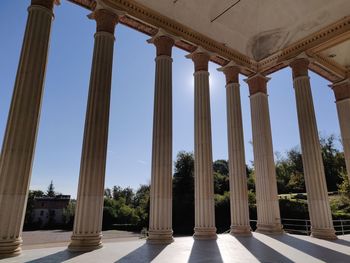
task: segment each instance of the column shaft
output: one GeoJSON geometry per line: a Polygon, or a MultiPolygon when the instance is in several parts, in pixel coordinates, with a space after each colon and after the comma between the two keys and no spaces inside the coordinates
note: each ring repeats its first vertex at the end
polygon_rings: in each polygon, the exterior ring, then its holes
{"type": "Polygon", "coordinates": [[[274,234],[283,232],[281,223],[277,187],[273,150],[271,128],[268,102],[268,98],[266,90],[266,86],[267,78],[261,75],[256,75],[247,80],[250,90],[250,100],[252,125],[253,145],[256,189],[257,211],[258,222],[257,223],[257,232],[269,234],[274,234]]]}
{"type": "Polygon", "coordinates": [[[346,98],[348,99],[341,100],[336,102],[337,112],[338,112],[338,116],[340,127],[342,141],[344,152],[344,154],[349,182],[350,182],[350,98],[346,98]]]}
{"type": "Polygon", "coordinates": [[[345,80],[331,85],[332,89],[333,89],[336,100],[336,105],[337,109],[342,141],[343,145],[345,161],[346,163],[347,173],[350,183],[350,79],[345,80]]]}
{"type": "Polygon", "coordinates": [[[228,139],[229,166],[230,184],[230,196],[231,218],[231,234],[250,235],[249,211],[246,170],[244,143],[241,106],[240,91],[240,87],[238,83],[231,83],[226,85],[227,113],[228,139]]]}
{"type": "Polygon", "coordinates": [[[13,256],[19,254],[21,249],[20,246],[22,242],[21,235],[27,201],[27,197],[30,180],[39,120],[46,68],[50,34],[53,15],[53,1],[47,1],[46,5],[40,5],[40,1],[32,1],[32,5],[28,9],[28,16],[22,49],[7,123],[0,160],[0,257],[13,256]]]}
{"type": "MultiPolygon", "coordinates": [[[[101,247],[103,206],[105,173],[108,133],[112,70],[113,58],[114,37],[113,32],[98,30],[95,35],[95,39],[90,82],[84,134],[81,162],[76,210],[73,233],[69,247],[70,250],[79,251],[89,251],[101,247]]],[[[113,24],[113,15],[103,10],[98,10],[101,20],[105,22],[107,18],[111,18],[113,24]]],[[[99,18],[96,13],[97,28],[99,29],[99,18]]]]}
{"type": "Polygon", "coordinates": [[[290,64],[293,70],[293,81],[295,93],[298,119],[301,144],[303,167],[308,200],[308,207],[311,223],[311,232],[314,237],[329,239],[335,239],[336,237],[333,225],[330,207],[329,204],[327,188],[323,163],[317,127],[312,95],[308,73],[308,65],[309,63],[307,59],[297,59],[290,64]]]}
{"type": "Polygon", "coordinates": [[[195,96],[195,230],[194,237],[197,239],[203,239],[216,238],[215,215],[213,171],[211,131],[210,99],[209,88],[209,73],[206,71],[198,71],[194,73],[195,91],[194,98],[195,96]]]}
{"type": "Polygon", "coordinates": [[[153,125],[152,165],[150,201],[150,218],[148,242],[165,244],[173,242],[172,233],[172,144],[172,64],[171,51],[174,41],[170,38],[163,36],[157,38],[154,42],[157,47],[158,55],[156,60],[154,110],[153,125]],[[164,46],[168,47],[166,54],[158,54],[164,46]]]}

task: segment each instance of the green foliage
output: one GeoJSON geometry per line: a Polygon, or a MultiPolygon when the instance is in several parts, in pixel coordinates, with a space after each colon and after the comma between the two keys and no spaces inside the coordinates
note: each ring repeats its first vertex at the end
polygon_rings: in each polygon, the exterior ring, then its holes
{"type": "Polygon", "coordinates": [[[187,234],[191,234],[193,232],[194,224],[194,158],[193,153],[185,152],[178,152],[177,158],[175,162],[175,172],[173,178],[173,228],[175,233],[187,234]]]}
{"type": "Polygon", "coordinates": [[[247,182],[248,190],[252,190],[250,191],[255,192],[255,174],[253,169],[248,166],[246,166],[247,178],[247,182]]]}
{"type": "Polygon", "coordinates": [[[248,201],[249,205],[253,205],[256,204],[256,197],[255,192],[252,192],[254,191],[250,189],[248,192],[248,201]]]}
{"type": "MultiPolygon", "coordinates": [[[[306,192],[303,170],[302,156],[300,148],[296,147],[287,151],[285,157],[278,156],[276,163],[276,174],[278,190],[279,194],[294,193],[301,193],[306,192]]],[[[328,191],[337,191],[338,187],[343,181],[342,175],[346,169],[345,168],[345,161],[343,153],[338,150],[336,146],[336,139],[334,135],[326,137],[321,137],[320,142],[323,160],[328,191]]]]}
{"type": "Polygon", "coordinates": [[[214,172],[215,172],[224,176],[228,176],[229,175],[229,171],[228,162],[227,160],[215,160],[213,164],[213,168],[214,172]]]}
{"type": "Polygon", "coordinates": [[[214,172],[214,193],[217,194],[223,195],[225,192],[229,191],[229,176],[227,175],[223,175],[217,172],[214,172]]]}
{"type": "Polygon", "coordinates": [[[150,189],[148,185],[141,185],[139,189],[134,193],[133,189],[129,187],[123,188],[119,186],[114,186],[110,195],[107,187],[105,194],[103,216],[103,225],[104,229],[114,228],[114,226],[133,225],[133,229],[140,229],[145,226],[148,226],[149,195],[150,189]]]}
{"type": "Polygon", "coordinates": [[[309,218],[308,207],[306,202],[302,202],[297,200],[289,199],[279,199],[279,203],[280,209],[281,218],[303,219],[307,219],[309,218]]]}
{"type": "Polygon", "coordinates": [[[215,199],[215,220],[218,233],[223,232],[229,229],[231,224],[230,219],[230,196],[229,192],[224,192],[224,194],[223,195],[217,194],[216,193],[214,197],[215,199]]]}
{"type": "Polygon", "coordinates": [[[34,223],[33,221],[32,214],[34,207],[34,198],[36,197],[40,197],[44,196],[44,192],[40,190],[29,190],[27,201],[27,205],[26,209],[24,225],[25,227],[29,226],[28,227],[34,223]]]}
{"type": "Polygon", "coordinates": [[[340,195],[345,196],[350,198],[350,188],[349,177],[343,171],[340,175],[342,179],[342,183],[340,184],[338,184],[338,191],[340,195]]]}
{"type": "Polygon", "coordinates": [[[332,135],[326,138],[321,138],[320,142],[321,144],[322,154],[325,171],[325,173],[327,184],[328,191],[337,191],[337,185],[342,184],[342,178],[341,174],[345,171],[345,161],[343,153],[339,152],[335,145],[335,141],[336,139],[334,135],[332,135]]]}
{"type": "Polygon", "coordinates": [[[65,209],[64,208],[63,214],[64,224],[68,227],[70,228],[73,227],[74,219],[75,214],[76,202],[71,200],[65,209]]]}
{"type": "Polygon", "coordinates": [[[278,191],[280,194],[284,194],[292,192],[306,192],[303,171],[302,156],[299,148],[296,147],[286,152],[286,157],[278,156],[276,163],[276,175],[278,191]]]}

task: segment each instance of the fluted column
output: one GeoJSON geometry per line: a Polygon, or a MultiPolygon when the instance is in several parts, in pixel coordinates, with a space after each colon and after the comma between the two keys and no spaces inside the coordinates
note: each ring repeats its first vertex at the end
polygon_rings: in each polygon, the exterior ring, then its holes
{"type": "Polygon", "coordinates": [[[110,101],[112,69],[113,60],[114,32],[115,26],[118,21],[118,15],[104,9],[99,9],[92,14],[91,18],[95,19],[97,24],[97,31],[95,35],[95,39],[89,90],[84,133],[79,182],[73,233],[69,247],[70,250],[79,251],[89,251],[101,247],[103,203],[106,159],[108,132],[110,101]]]}
{"type": "Polygon", "coordinates": [[[167,244],[173,242],[172,232],[172,62],[171,53],[174,43],[174,39],[166,35],[158,34],[148,41],[156,46],[157,51],[155,77],[155,90],[154,105],[153,128],[152,163],[151,180],[150,203],[150,217],[148,239],[149,243],[167,244]]]}
{"type": "Polygon", "coordinates": [[[205,50],[199,48],[194,52],[185,57],[193,59],[195,69],[194,78],[194,110],[195,114],[194,119],[195,125],[195,134],[194,139],[195,149],[194,153],[195,163],[195,217],[194,239],[216,239],[215,214],[214,191],[213,165],[212,156],[211,127],[210,100],[208,63],[210,56],[205,50]]]}
{"type": "Polygon", "coordinates": [[[336,83],[331,86],[334,92],[336,100],[336,105],[337,109],[342,141],[344,152],[345,161],[346,163],[347,173],[350,183],[350,79],[346,79],[346,80],[336,83]]]}
{"type": "Polygon", "coordinates": [[[333,225],[327,190],[324,168],[321,151],[315,115],[311,89],[308,73],[309,60],[305,58],[300,58],[293,61],[290,65],[293,71],[293,81],[295,93],[298,119],[301,144],[303,166],[305,182],[307,193],[308,207],[311,223],[311,234],[315,237],[325,239],[335,239],[336,237],[333,225]]]}
{"type": "Polygon", "coordinates": [[[231,234],[238,235],[251,235],[251,231],[249,219],[249,214],[248,195],[246,169],[244,143],[241,103],[240,93],[239,76],[240,68],[237,66],[229,64],[219,70],[224,72],[226,79],[226,95],[227,117],[228,139],[229,167],[230,189],[230,201],[231,223],[231,234]]]}
{"type": "Polygon", "coordinates": [[[9,113],[2,148],[0,160],[0,258],[10,256],[14,256],[20,254],[22,241],[21,236],[30,181],[32,165],[33,160],[41,106],[49,45],[50,34],[53,17],[53,12],[54,0],[32,0],[31,5],[28,9],[28,16],[22,49],[9,113]]]}
{"type": "Polygon", "coordinates": [[[267,85],[268,78],[260,74],[256,74],[245,81],[249,84],[250,98],[253,143],[254,161],[256,190],[257,220],[257,232],[268,234],[278,234],[283,232],[281,223],[277,187],[273,150],[271,128],[268,102],[267,85]]]}

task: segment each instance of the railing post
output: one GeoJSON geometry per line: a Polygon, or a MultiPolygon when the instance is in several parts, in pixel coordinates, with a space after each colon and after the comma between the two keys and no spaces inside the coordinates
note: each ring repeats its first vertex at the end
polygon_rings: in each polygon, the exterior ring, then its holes
{"type": "Polygon", "coordinates": [[[346,234],[344,232],[343,221],[344,220],[340,219],[341,227],[342,235],[346,234]]]}
{"type": "Polygon", "coordinates": [[[305,220],[306,226],[306,233],[308,237],[309,234],[308,221],[309,220],[305,220]]]}

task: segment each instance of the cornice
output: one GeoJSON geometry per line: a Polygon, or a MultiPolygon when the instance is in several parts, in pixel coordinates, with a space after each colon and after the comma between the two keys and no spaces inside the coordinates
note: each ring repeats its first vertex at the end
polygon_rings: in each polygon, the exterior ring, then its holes
{"type": "Polygon", "coordinates": [[[339,77],[341,78],[347,70],[345,68],[331,60],[326,58],[318,53],[342,42],[350,38],[350,16],[347,16],[342,19],[310,35],[304,38],[258,62],[258,69],[265,74],[270,74],[282,68],[286,67],[286,62],[303,52],[310,54],[315,58],[314,62],[310,64],[310,69],[314,70],[319,74],[329,80],[339,77]]]}
{"type": "Polygon", "coordinates": [[[78,5],[82,7],[92,11],[94,8],[94,7],[96,4],[94,0],[66,0],[68,1],[78,5]]]}

